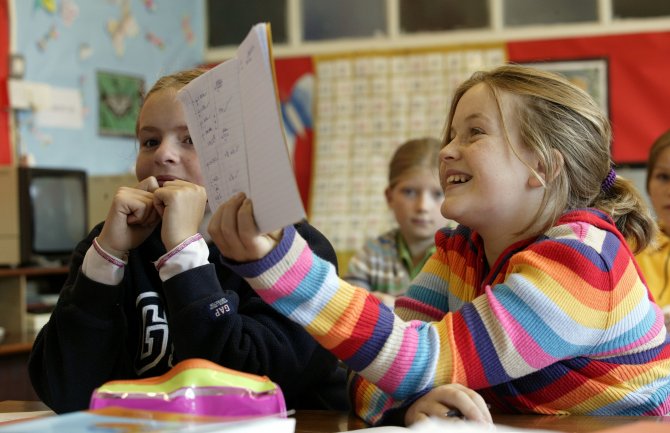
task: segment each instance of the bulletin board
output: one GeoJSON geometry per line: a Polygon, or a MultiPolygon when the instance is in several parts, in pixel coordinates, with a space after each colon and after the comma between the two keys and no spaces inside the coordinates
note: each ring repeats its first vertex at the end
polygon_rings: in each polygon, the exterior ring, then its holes
{"type": "MultiPolygon", "coordinates": [[[[105,124],[102,133],[99,129],[98,71],[108,71],[129,76],[141,76],[147,85],[151,85],[161,76],[202,63],[204,41],[202,32],[196,31],[204,20],[204,3],[175,0],[149,1],[126,0],[106,1],[16,1],[12,3],[12,49],[25,59],[24,83],[31,86],[30,97],[39,100],[27,109],[14,110],[17,142],[12,155],[26,154],[40,167],[67,167],[84,169],[91,175],[110,175],[132,172],[138,146],[133,134],[129,138],[127,126],[120,134],[116,123],[111,130],[105,124]]],[[[113,107],[117,114],[126,112],[126,100],[117,98],[104,109],[113,107]]],[[[0,33],[4,33],[9,26],[1,25],[0,33]]],[[[136,118],[132,118],[133,133],[136,118]]],[[[3,6],[8,0],[0,0],[3,6]]]]}
{"type": "Polygon", "coordinates": [[[354,251],[360,247],[367,238],[376,236],[392,227],[394,220],[386,204],[384,192],[388,182],[388,164],[395,149],[407,139],[429,136],[442,138],[451,95],[459,84],[476,70],[487,69],[505,63],[507,56],[503,43],[484,45],[376,53],[372,52],[318,57],[314,58],[316,83],[314,145],[310,208],[310,221],[326,235],[338,252],[354,251]]]}

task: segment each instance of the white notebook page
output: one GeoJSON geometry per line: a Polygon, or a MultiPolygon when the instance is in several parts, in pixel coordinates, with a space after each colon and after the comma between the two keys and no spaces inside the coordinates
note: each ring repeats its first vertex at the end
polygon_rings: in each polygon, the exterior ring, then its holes
{"type": "Polygon", "coordinates": [[[242,191],[252,199],[255,219],[261,232],[272,231],[301,220],[305,215],[284,137],[276,92],[267,24],[256,24],[238,48],[236,58],[227,60],[191,82],[179,91],[178,96],[183,105],[188,127],[199,158],[204,178],[210,209],[214,210],[236,193],[242,191]]]}

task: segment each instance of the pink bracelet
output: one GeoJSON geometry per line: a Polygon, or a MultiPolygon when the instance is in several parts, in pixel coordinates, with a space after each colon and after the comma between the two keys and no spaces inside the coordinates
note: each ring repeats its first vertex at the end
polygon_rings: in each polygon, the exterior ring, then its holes
{"type": "Polygon", "coordinates": [[[121,268],[125,267],[125,263],[114,256],[106,252],[99,244],[96,237],[93,241],[93,245],[97,253],[104,259],[114,265],[121,268]]]}
{"type": "Polygon", "coordinates": [[[203,238],[200,233],[196,233],[183,241],[159,259],[155,264],[156,269],[159,270],[167,261],[192,243],[198,241],[203,238]]]}

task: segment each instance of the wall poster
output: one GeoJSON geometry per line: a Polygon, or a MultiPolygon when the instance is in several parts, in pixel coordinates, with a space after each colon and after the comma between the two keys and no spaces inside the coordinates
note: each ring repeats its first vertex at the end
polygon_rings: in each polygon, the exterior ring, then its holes
{"type": "Polygon", "coordinates": [[[98,70],[97,75],[98,99],[98,118],[99,134],[126,137],[134,137],[136,121],[138,117],[144,90],[144,81],[142,77],[98,70]]]}
{"type": "Polygon", "coordinates": [[[545,61],[540,62],[526,63],[528,65],[540,69],[562,74],[571,82],[590,94],[602,109],[609,115],[609,86],[608,63],[607,59],[581,59],[577,60],[545,61]]]}

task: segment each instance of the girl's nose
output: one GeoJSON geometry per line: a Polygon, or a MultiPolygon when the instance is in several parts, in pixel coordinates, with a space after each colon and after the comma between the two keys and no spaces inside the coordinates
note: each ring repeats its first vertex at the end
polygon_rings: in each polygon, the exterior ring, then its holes
{"type": "Polygon", "coordinates": [[[455,143],[455,140],[451,140],[453,141],[448,142],[440,149],[439,154],[439,160],[453,159],[457,158],[458,154],[458,147],[455,143]]]}
{"type": "Polygon", "coordinates": [[[179,154],[178,147],[169,138],[164,138],[161,142],[156,150],[155,155],[154,153],[155,162],[159,164],[169,164],[178,162],[179,158],[179,154]]]}
{"type": "Polygon", "coordinates": [[[417,198],[416,205],[417,209],[421,211],[430,211],[431,207],[435,205],[435,200],[432,191],[426,190],[420,193],[417,198]]]}
{"type": "Polygon", "coordinates": [[[416,206],[417,210],[422,211],[426,211],[428,208],[428,201],[429,197],[428,197],[426,192],[423,192],[417,196],[416,206]]]}

